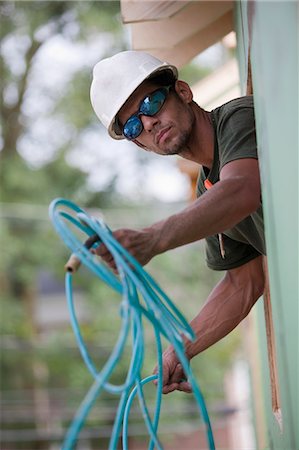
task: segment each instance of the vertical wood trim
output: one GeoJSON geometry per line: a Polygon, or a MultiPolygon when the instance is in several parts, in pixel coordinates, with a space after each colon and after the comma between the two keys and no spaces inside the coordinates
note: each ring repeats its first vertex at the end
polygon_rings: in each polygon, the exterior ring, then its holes
{"type": "Polygon", "coordinates": [[[248,54],[247,69],[247,80],[246,91],[246,95],[253,95],[252,75],[251,68],[250,47],[249,46],[248,50],[248,54]]]}
{"type": "Polygon", "coordinates": [[[282,430],[282,417],[280,400],[279,385],[276,356],[275,334],[274,329],[272,313],[272,309],[270,293],[269,280],[267,261],[267,257],[264,257],[264,266],[265,284],[265,288],[263,296],[264,300],[264,309],[266,332],[267,341],[268,359],[269,368],[270,376],[271,390],[272,410],[275,417],[279,425],[281,432],[282,430]]]}

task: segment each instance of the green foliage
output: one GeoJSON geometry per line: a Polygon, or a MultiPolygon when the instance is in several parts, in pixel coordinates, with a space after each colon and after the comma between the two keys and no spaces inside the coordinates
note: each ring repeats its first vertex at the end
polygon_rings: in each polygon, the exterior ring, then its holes
{"type": "MultiPolygon", "coordinates": [[[[39,269],[50,271],[59,278],[63,277],[62,269],[69,253],[61,243],[49,222],[47,206],[54,197],[67,197],[84,206],[105,204],[113,191],[113,182],[105,191],[96,193],[90,191],[87,186],[87,174],[68,163],[68,155],[80,137],[96,120],[91,110],[89,99],[90,74],[84,66],[74,74],[64,91],[51,92],[48,88],[41,91],[40,101],[51,106],[36,114],[24,109],[25,102],[37,91],[37,87],[32,81],[32,74],[37,70],[36,61],[50,39],[59,36],[75,44],[94,39],[100,39],[101,35],[111,36],[111,52],[122,49],[124,45],[118,2],[42,2],[1,2],[1,36],[3,44],[12,43],[14,51],[12,55],[3,49],[0,54],[1,72],[1,95],[4,100],[1,111],[1,198],[2,204],[0,229],[1,245],[1,276],[0,280],[1,298],[1,388],[8,400],[13,396],[21,407],[25,392],[30,392],[34,399],[36,389],[51,390],[61,389],[65,393],[66,403],[74,410],[82,399],[91,382],[91,376],[83,364],[69,324],[65,324],[66,329],[49,329],[47,337],[40,333],[39,325],[36,321],[36,306],[40,301],[38,287],[39,269]],[[49,142],[52,146],[52,156],[46,158],[45,163],[34,166],[22,155],[20,143],[25,139],[33,150],[37,149],[42,158],[42,152],[49,152],[49,142]],[[44,128],[53,122],[54,117],[60,129],[50,128],[46,136],[38,142],[32,131],[37,121],[44,121],[44,128]],[[65,136],[61,143],[54,139],[56,134],[65,136]],[[19,61],[18,70],[15,70],[17,57],[19,61]],[[81,394],[74,397],[77,388],[81,394]]],[[[26,424],[16,415],[14,428],[35,428],[38,418],[33,415],[34,409],[29,409],[26,424]]],[[[94,348],[96,324],[92,321],[83,327],[87,342],[94,348]]],[[[98,357],[97,351],[93,351],[99,368],[103,365],[107,356],[105,352],[98,357]]],[[[30,442],[30,449],[41,448],[39,442],[30,442]]],[[[23,448],[22,444],[15,443],[15,448],[23,448]]],[[[83,282],[86,292],[90,288],[83,282]]],[[[64,423],[59,415],[57,422],[64,423]]],[[[33,405],[38,406],[35,399],[33,405]]]]}
{"type": "Polygon", "coordinates": [[[8,202],[44,204],[48,204],[54,198],[58,196],[67,196],[65,197],[80,195],[80,191],[83,190],[86,176],[82,171],[71,166],[66,162],[64,153],[61,151],[57,158],[53,161],[43,166],[39,169],[32,169],[25,160],[21,159],[17,154],[10,159],[3,161],[2,171],[2,200],[8,202]]]}
{"type": "MultiPolygon", "coordinates": [[[[113,33],[114,36],[119,36],[121,32],[121,28],[120,7],[120,2],[115,0],[111,1],[104,1],[80,2],[79,8],[77,8],[78,20],[81,26],[81,30],[88,30],[88,33],[98,33],[99,29],[107,33],[113,33]]],[[[86,38],[89,36],[86,34],[82,34],[81,37],[86,38]]]]}
{"type": "Polygon", "coordinates": [[[211,69],[207,67],[203,67],[193,62],[194,63],[191,62],[182,67],[179,71],[179,78],[187,82],[191,86],[211,73],[211,69]]]}
{"type": "Polygon", "coordinates": [[[26,339],[30,336],[30,332],[27,326],[25,312],[22,303],[12,299],[13,298],[8,298],[2,297],[1,300],[0,328],[3,335],[11,336],[15,335],[22,339],[26,339]]]}

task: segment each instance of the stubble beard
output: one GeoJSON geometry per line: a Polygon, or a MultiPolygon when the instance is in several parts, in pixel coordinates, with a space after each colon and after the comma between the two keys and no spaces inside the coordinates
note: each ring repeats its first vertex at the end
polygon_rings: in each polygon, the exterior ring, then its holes
{"type": "Polygon", "coordinates": [[[190,113],[190,119],[188,128],[182,131],[179,135],[177,139],[169,148],[165,149],[164,154],[167,155],[179,155],[183,153],[188,148],[188,144],[191,136],[193,123],[195,123],[194,122],[193,118],[190,113]]]}
{"type": "Polygon", "coordinates": [[[191,110],[192,109],[189,109],[188,114],[188,126],[180,132],[176,141],[177,142],[173,142],[171,146],[165,150],[164,154],[167,155],[179,155],[186,151],[192,134],[192,130],[195,120],[195,118],[191,110]]]}
{"type": "Polygon", "coordinates": [[[169,155],[180,155],[186,148],[187,147],[190,135],[190,133],[189,131],[185,131],[180,134],[178,141],[168,148],[163,152],[166,156],[169,155]]]}

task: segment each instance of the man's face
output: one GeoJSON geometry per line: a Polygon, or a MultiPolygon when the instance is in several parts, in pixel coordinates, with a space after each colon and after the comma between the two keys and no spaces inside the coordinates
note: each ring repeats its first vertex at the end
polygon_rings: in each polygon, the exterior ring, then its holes
{"type": "MultiPolygon", "coordinates": [[[[162,107],[158,113],[151,117],[150,116],[140,115],[139,117],[143,125],[143,129],[141,133],[134,142],[149,150],[162,155],[172,155],[182,153],[188,144],[191,133],[194,120],[194,116],[190,106],[190,91],[188,96],[185,91],[188,87],[184,82],[176,81],[175,90],[171,89],[162,107]]],[[[122,125],[134,114],[138,111],[141,101],[148,95],[160,87],[147,81],[140,85],[127,101],[118,114],[118,119],[122,125]]]]}

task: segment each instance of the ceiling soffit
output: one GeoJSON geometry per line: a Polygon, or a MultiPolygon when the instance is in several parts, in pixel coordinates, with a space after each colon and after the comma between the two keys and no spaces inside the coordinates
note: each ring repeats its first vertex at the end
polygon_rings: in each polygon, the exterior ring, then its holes
{"type": "Polygon", "coordinates": [[[189,1],[151,1],[129,0],[121,0],[121,7],[122,19],[123,23],[127,23],[142,22],[166,19],[171,17],[176,14],[191,2],[189,1]]]}
{"type": "Polygon", "coordinates": [[[179,67],[185,64],[198,54],[221,39],[233,29],[233,1],[198,1],[184,2],[134,1],[122,0],[121,5],[123,21],[131,24],[132,44],[132,49],[147,51],[160,58],[174,64],[179,67]],[[136,9],[134,15],[132,10],[134,5],[136,9]]]}

